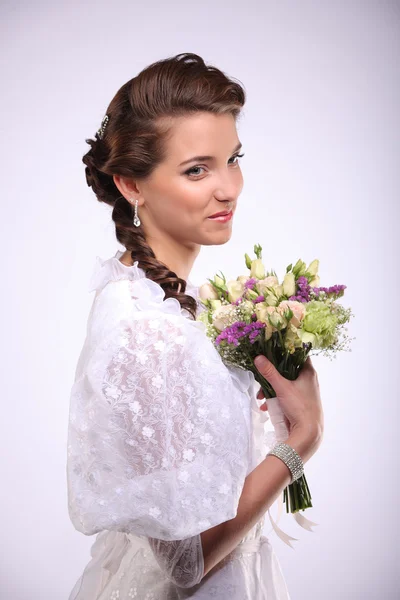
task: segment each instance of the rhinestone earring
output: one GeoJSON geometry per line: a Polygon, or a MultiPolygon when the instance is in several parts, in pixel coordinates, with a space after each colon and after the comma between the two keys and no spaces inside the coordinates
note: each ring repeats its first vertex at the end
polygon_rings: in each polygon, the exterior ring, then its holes
{"type": "Polygon", "coordinates": [[[138,210],[137,212],[138,204],[138,199],[136,199],[135,204],[135,212],[134,216],[133,223],[136,227],[139,227],[141,224],[141,222],[138,216],[138,210]]]}

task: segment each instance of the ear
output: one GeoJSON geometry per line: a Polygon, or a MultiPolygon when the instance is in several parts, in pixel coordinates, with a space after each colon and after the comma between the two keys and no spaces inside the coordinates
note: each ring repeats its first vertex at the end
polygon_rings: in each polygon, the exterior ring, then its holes
{"type": "Polygon", "coordinates": [[[116,186],[121,193],[125,198],[127,200],[132,203],[138,198],[140,206],[142,204],[140,190],[138,189],[136,181],[132,178],[127,177],[119,175],[113,175],[113,180],[116,186]]]}

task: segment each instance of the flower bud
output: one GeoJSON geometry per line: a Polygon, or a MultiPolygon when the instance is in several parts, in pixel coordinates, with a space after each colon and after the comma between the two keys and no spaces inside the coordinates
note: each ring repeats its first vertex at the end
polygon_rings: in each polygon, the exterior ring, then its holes
{"type": "Polygon", "coordinates": [[[320,278],[317,274],[309,283],[310,286],[313,287],[319,287],[320,283],[320,278]]]}
{"type": "Polygon", "coordinates": [[[277,310],[272,313],[269,316],[270,321],[269,321],[272,326],[279,330],[285,327],[287,323],[285,318],[284,318],[277,310]]]}
{"type": "Polygon", "coordinates": [[[211,299],[210,301],[210,305],[212,310],[215,311],[219,308],[220,308],[222,304],[221,300],[215,299],[211,299]]]}
{"type": "Polygon", "coordinates": [[[296,290],[295,277],[293,273],[287,273],[284,278],[283,283],[283,293],[288,297],[295,295],[296,290]]]}
{"type": "Polygon", "coordinates": [[[242,275],[237,277],[237,281],[242,282],[240,283],[245,284],[250,278],[251,277],[244,275],[242,275]]]}
{"type": "Polygon", "coordinates": [[[225,288],[225,281],[220,276],[216,275],[215,274],[214,280],[215,284],[220,287],[225,288]]]}
{"type": "Polygon", "coordinates": [[[275,288],[278,284],[279,286],[279,281],[277,277],[275,276],[269,276],[265,278],[264,278],[257,282],[256,286],[258,290],[259,290],[261,294],[265,294],[269,293],[268,288],[270,287],[275,288]]]}
{"type": "Polygon", "coordinates": [[[217,290],[213,287],[211,283],[206,283],[202,285],[201,285],[199,289],[199,298],[203,300],[212,299],[218,299],[218,294],[217,290]]]}
{"type": "Polygon", "coordinates": [[[243,296],[245,289],[244,284],[239,281],[235,280],[231,280],[227,282],[226,286],[228,290],[228,300],[231,302],[236,302],[239,298],[243,296]]]}
{"type": "Polygon", "coordinates": [[[318,259],[314,259],[310,264],[307,269],[307,272],[311,275],[317,275],[319,267],[319,261],[318,259]]]}
{"type": "Polygon", "coordinates": [[[252,261],[251,266],[250,277],[252,278],[263,279],[265,276],[265,268],[261,259],[256,259],[252,261]]]}
{"type": "Polygon", "coordinates": [[[253,290],[248,288],[245,292],[244,295],[246,299],[253,301],[257,299],[259,295],[256,291],[253,290]]]}

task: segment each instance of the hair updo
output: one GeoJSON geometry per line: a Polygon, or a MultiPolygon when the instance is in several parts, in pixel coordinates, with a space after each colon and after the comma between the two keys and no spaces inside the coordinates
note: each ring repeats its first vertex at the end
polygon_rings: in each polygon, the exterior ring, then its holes
{"type": "Polygon", "coordinates": [[[197,305],[193,297],[185,293],[186,281],[180,278],[163,263],[157,259],[146,239],[142,224],[137,228],[133,224],[134,207],[120,192],[113,180],[113,174],[141,180],[149,176],[165,157],[167,135],[173,123],[173,118],[205,111],[221,114],[230,113],[237,120],[246,98],[243,87],[214,66],[207,66],[201,57],[192,53],[183,53],[151,64],[122,86],[111,101],[106,111],[109,119],[102,136],[95,134],[95,139],[85,139],[91,148],[83,157],[87,184],[92,188],[98,200],[113,207],[112,218],[115,223],[117,240],[131,252],[132,261],[138,261],[138,266],[144,270],[147,276],[163,288],[166,298],[173,297],[195,318],[197,305]]]}

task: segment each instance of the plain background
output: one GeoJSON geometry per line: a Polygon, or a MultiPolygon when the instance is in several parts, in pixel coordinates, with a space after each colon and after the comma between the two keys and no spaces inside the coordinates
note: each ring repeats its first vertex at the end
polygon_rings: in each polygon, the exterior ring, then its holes
{"type": "Polygon", "coordinates": [[[93,296],[86,291],[96,256],[111,257],[118,248],[108,206],[100,205],[86,184],[81,156],[89,149],[84,140],[98,130],[107,105],[120,86],[153,61],[183,52],[195,52],[243,84],[248,96],[238,131],[245,155],[241,163],[245,182],[236,214],[231,241],[226,246],[203,248],[190,277],[198,285],[219,268],[231,277],[245,271],[243,255],[260,242],[266,267],[283,276],[290,261],[320,259],[321,285],[347,284],[342,303],[356,314],[349,326],[352,352],[340,353],[334,361],[315,356],[326,420],[324,442],[305,469],[315,505],[304,515],[319,524],[312,533],[301,528],[285,513],[278,525],[298,540],[291,549],[270,533],[293,600],[393,600],[400,596],[398,495],[399,309],[399,209],[400,5],[394,1],[281,1],[125,2],[3,2],[1,6],[1,162],[3,178],[1,231],[2,307],[1,527],[0,592],[1,598],[54,600],[65,599],[88,561],[93,539],[74,531],[67,513],[65,464],[69,394],[93,296]]]}

